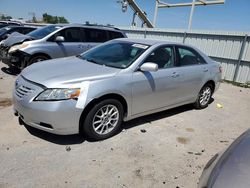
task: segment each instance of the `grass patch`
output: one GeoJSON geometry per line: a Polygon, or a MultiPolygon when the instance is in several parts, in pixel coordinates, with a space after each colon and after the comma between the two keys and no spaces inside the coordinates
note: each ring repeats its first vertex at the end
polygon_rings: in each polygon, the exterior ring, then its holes
{"type": "Polygon", "coordinates": [[[228,83],[233,85],[236,86],[246,88],[250,88],[250,81],[245,83],[240,83],[232,81],[224,80],[223,81],[224,83],[228,83]]]}

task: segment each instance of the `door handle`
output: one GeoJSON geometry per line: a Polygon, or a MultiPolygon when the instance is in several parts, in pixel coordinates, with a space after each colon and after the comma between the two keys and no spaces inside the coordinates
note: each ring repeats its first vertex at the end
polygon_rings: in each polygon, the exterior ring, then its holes
{"type": "Polygon", "coordinates": [[[180,76],[179,75],[179,74],[175,72],[173,72],[171,77],[175,78],[180,76]]]}

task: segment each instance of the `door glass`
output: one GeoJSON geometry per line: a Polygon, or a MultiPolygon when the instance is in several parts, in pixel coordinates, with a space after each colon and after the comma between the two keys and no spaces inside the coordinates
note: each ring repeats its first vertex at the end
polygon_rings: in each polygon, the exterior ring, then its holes
{"type": "Polygon", "coordinates": [[[87,28],[85,29],[86,41],[89,42],[96,42],[96,43],[100,42],[104,42],[108,40],[107,37],[106,31],[105,30],[95,29],[91,29],[87,28]]]}
{"type": "Polygon", "coordinates": [[[158,64],[158,68],[160,69],[169,68],[174,66],[174,57],[173,48],[171,47],[160,47],[154,51],[146,58],[145,62],[152,62],[158,64]]]}
{"type": "Polygon", "coordinates": [[[63,36],[65,40],[64,42],[81,42],[81,35],[80,28],[68,28],[64,29],[56,33],[53,37],[54,39],[58,36],[63,36]]]}
{"type": "Polygon", "coordinates": [[[205,64],[205,62],[203,58],[196,52],[193,50],[187,48],[179,47],[178,46],[179,60],[179,66],[195,65],[200,64],[205,64]]]}
{"type": "Polygon", "coordinates": [[[110,40],[118,38],[123,38],[125,37],[121,34],[123,33],[111,31],[108,31],[109,35],[109,38],[110,40]]]}

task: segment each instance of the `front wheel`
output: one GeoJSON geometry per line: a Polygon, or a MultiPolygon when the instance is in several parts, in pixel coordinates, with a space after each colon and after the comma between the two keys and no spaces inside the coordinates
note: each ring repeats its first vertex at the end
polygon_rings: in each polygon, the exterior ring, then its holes
{"type": "Polygon", "coordinates": [[[196,101],[194,104],[195,108],[200,109],[206,108],[211,100],[212,95],[213,91],[213,89],[211,88],[213,88],[211,84],[207,84],[205,85],[204,85],[200,91],[196,101]]]}
{"type": "Polygon", "coordinates": [[[110,137],[116,134],[119,130],[122,122],[124,111],[122,104],[117,100],[113,99],[106,99],[96,104],[88,113],[84,121],[84,123],[82,127],[83,129],[83,133],[90,138],[94,140],[102,140],[110,137]]]}
{"type": "Polygon", "coordinates": [[[24,66],[26,67],[30,65],[41,61],[48,60],[49,58],[47,56],[43,55],[37,55],[33,57],[27,62],[28,63],[24,66]]]}

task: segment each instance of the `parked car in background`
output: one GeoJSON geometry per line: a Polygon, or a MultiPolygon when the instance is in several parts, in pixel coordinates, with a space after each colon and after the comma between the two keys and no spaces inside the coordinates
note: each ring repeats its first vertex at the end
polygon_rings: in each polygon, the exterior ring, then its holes
{"type": "Polygon", "coordinates": [[[8,36],[12,33],[17,32],[22,34],[26,34],[38,28],[27,26],[7,26],[0,29],[0,41],[4,40],[4,39],[8,38],[8,36]]]}
{"type": "Polygon", "coordinates": [[[8,26],[13,25],[16,26],[14,25],[22,26],[22,23],[14,21],[0,21],[0,28],[1,28],[8,26]]]}
{"type": "MultiPolygon", "coordinates": [[[[20,33],[12,33],[7,39],[2,41],[0,44],[0,58],[2,61],[4,63],[10,66],[17,66],[17,68],[20,64],[19,58],[20,59],[22,58],[20,57],[10,56],[8,53],[9,49],[14,45],[19,45],[26,41],[37,40],[41,39],[45,37],[51,33],[63,27],[65,25],[61,25],[55,24],[57,25],[50,25],[39,28],[25,35],[20,33]]],[[[19,55],[17,51],[17,53],[16,56],[18,56],[19,55]]]]}
{"type": "MultiPolygon", "coordinates": [[[[42,61],[44,60],[70,56],[77,55],[99,44],[115,38],[123,38],[127,36],[124,33],[118,29],[114,28],[99,26],[91,26],[75,24],[70,25],[66,25],[58,29],[53,32],[48,32],[47,35],[41,35],[37,38],[38,37],[33,37],[38,39],[25,42],[19,45],[15,45],[10,48],[8,52],[10,61],[9,60],[9,64],[17,66],[22,69],[36,62],[42,61]]],[[[57,26],[51,25],[46,27],[47,29],[52,28],[57,26]]],[[[32,36],[32,33],[28,34],[32,36]]]]}
{"type": "Polygon", "coordinates": [[[250,187],[250,148],[250,129],[245,132],[239,137],[223,152],[217,153],[213,158],[209,160],[204,169],[199,181],[199,188],[245,188],[250,187]]]}
{"type": "Polygon", "coordinates": [[[221,78],[221,67],[219,63],[215,62],[197,49],[183,44],[171,43],[153,40],[137,40],[136,39],[118,39],[107,42],[92,49],[80,55],[76,56],[46,61],[42,63],[38,63],[24,69],[18,77],[15,83],[15,88],[13,92],[13,100],[15,115],[19,116],[21,121],[30,126],[49,132],[62,135],[79,133],[83,132],[89,137],[96,140],[105,139],[117,133],[121,126],[122,121],[127,121],[142,116],[186,104],[193,103],[195,107],[201,109],[207,107],[213,94],[219,86],[221,78]]]}

